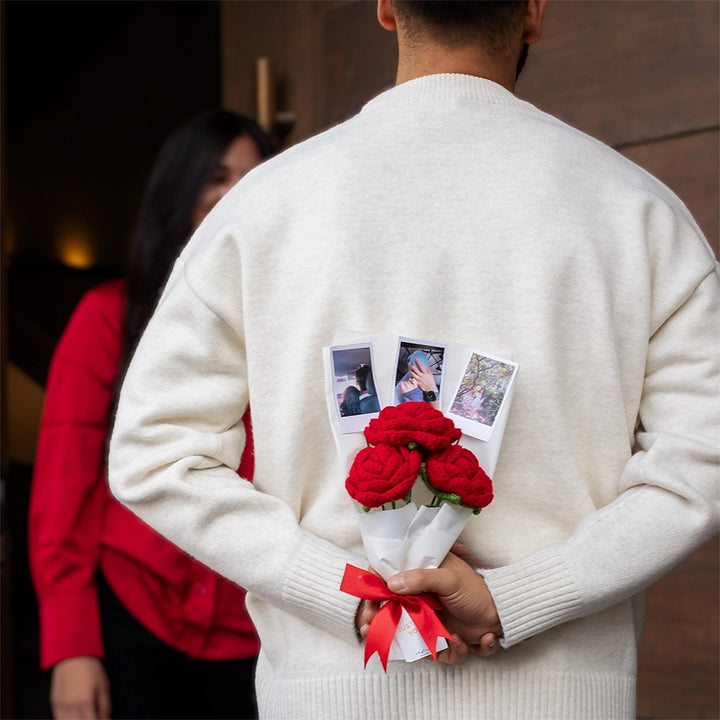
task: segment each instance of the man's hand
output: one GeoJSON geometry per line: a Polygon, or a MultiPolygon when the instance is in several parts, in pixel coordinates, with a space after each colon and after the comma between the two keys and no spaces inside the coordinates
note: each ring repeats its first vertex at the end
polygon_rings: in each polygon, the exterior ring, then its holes
{"type": "MultiPolygon", "coordinates": [[[[449,664],[461,664],[469,652],[485,657],[495,654],[500,649],[497,640],[502,631],[494,604],[482,577],[458,556],[468,554],[464,546],[456,544],[446,558],[440,568],[425,570],[417,569],[398,574],[388,580],[388,587],[399,595],[411,595],[426,592],[435,593],[445,608],[443,623],[453,636],[455,642],[450,642],[448,648],[438,653],[438,661],[449,664]]],[[[362,600],[356,615],[356,627],[361,637],[367,637],[370,625],[381,605],[376,601],[362,600]]]]}
{"type": "Polygon", "coordinates": [[[76,657],[64,660],[54,666],[52,673],[50,697],[54,720],[108,720],[111,715],[110,684],[101,661],[94,657],[76,657]]]}
{"type": "MultiPolygon", "coordinates": [[[[371,623],[380,608],[380,602],[369,600],[362,600],[359,606],[356,616],[356,625],[358,632],[363,638],[367,637],[371,623]]],[[[448,648],[437,653],[438,661],[448,664],[461,664],[465,659],[469,650],[466,643],[460,639],[457,635],[453,634],[454,642],[448,642],[448,648]]]]}
{"type": "MultiPolygon", "coordinates": [[[[361,637],[366,638],[368,634],[371,623],[380,608],[380,602],[372,600],[361,600],[356,615],[356,628],[357,632],[361,637]]],[[[369,572],[374,572],[371,568],[369,572]]]]}
{"type": "Polygon", "coordinates": [[[417,359],[415,362],[410,368],[410,374],[411,378],[422,391],[427,392],[432,391],[437,392],[438,388],[433,374],[428,368],[423,366],[417,359]]]}
{"type": "Polygon", "coordinates": [[[399,387],[400,393],[404,395],[409,393],[418,387],[418,385],[416,381],[412,379],[407,379],[409,380],[399,381],[399,387]]]}
{"type": "Polygon", "coordinates": [[[494,603],[482,576],[463,560],[451,551],[438,569],[412,569],[389,578],[388,587],[394,592],[401,595],[413,595],[425,592],[434,593],[446,609],[442,620],[448,630],[459,637],[471,650],[483,656],[493,655],[499,649],[497,638],[503,634],[494,603]]]}

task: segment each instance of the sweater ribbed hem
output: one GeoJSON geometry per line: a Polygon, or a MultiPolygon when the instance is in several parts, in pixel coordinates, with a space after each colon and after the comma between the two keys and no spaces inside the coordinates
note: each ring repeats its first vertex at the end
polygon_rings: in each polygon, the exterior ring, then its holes
{"type": "Polygon", "coordinates": [[[346,674],[293,680],[282,684],[282,693],[273,692],[270,683],[258,682],[258,700],[261,720],[433,720],[617,720],[635,717],[635,683],[632,677],[595,674],[564,674],[485,670],[477,667],[432,666],[426,670],[394,672],[394,663],[390,663],[388,675],[376,674],[369,670],[364,674],[346,674]]]}
{"type": "Polygon", "coordinates": [[[571,573],[561,558],[553,552],[549,552],[546,556],[540,559],[535,555],[532,560],[524,560],[502,568],[478,570],[483,576],[495,603],[503,630],[502,646],[509,647],[560,623],[580,616],[581,597],[571,573]]]}

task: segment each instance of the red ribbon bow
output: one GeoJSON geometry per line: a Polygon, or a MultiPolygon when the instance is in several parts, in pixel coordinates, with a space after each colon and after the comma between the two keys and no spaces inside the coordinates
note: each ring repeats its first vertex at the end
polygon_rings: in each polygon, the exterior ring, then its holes
{"type": "Polygon", "coordinates": [[[372,573],[347,564],[340,588],[344,592],[365,599],[385,602],[372,620],[366,641],[364,658],[365,666],[372,655],[377,651],[383,667],[387,671],[387,662],[390,648],[403,608],[407,611],[429,649],[434,660],[437,661],[436,643],[438,637],[443,637],[452,642],[452,637],[437,617],[434,611],[444,609],[436,597],[430,594],[400,596],[389,590],[382,578],[372,573]]]}

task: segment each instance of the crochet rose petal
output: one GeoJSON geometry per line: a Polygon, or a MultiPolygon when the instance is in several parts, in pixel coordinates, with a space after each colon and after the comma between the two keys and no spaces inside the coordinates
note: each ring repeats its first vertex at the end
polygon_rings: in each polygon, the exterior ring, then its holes
{"type": "Polygon", "coordinates": [[[384,444],[363,449],[356,456],[346,481],[346,489],[351,496],[366,508],[378,507],[384,504],[405,499],[410,492],[419,472],[422,460],[420,454],[416,451],[384,444]]]}
{"type": "Polygon", "coordinates": [[[431,452],[438,451],[448,447],[462,436],[461,430],[455,427],[453,423],[440,412],[425,402],[410,402],[395,406],[389,406],[383,409],[377,418],[371,420],[365,431],[366,438],[371,445],[384,444],[404,446],[414,443],[431,452]]]}
{"type": "Polygon", "coordinates": [[[492,481],[480,466],[474,454],[466,448],[454,445],[441,452],[432,454],[427,457],[425,468],[428,482],[432,489],[436,490],[441,498],[449,502],[454,501],[449,496],[455,496],[460,499],[455,501],[463,505],[478,509],[485,507],[492,501],[493,497],[492,481]]]}

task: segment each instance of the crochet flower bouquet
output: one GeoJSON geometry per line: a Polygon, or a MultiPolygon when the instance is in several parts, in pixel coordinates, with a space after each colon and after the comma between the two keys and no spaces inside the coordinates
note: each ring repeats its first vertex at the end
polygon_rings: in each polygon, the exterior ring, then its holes
{"type": "MultiPolygon", "coordinates": [[[[364,432],[368,445],[355,456],[346,481],[346,489],[363,510],[358,514],[364,546],[371,566],[385,580],[398,572],[413,568],[432,568],[440,565],[471,516],[489,504],[493,498],[492,483],[471,451],[457,444],[463,432],[438,410],[423,402],[410,402],[395,406],[388,406],[370,421],[364,432]],[[417,507],[412,501],[413,487],[419,477],[431,494],[430,502],[417,507]]],[[[387,601],[372,623],[365,650],[365,663],[376,650],[385,668],[388,659],[416,660],[443,649],[449,636],[433,611],[442,608],[432,595],[405,598],[392,594],[378,576],[348,565],[342,589],[364,598],[387,601]]]]}

